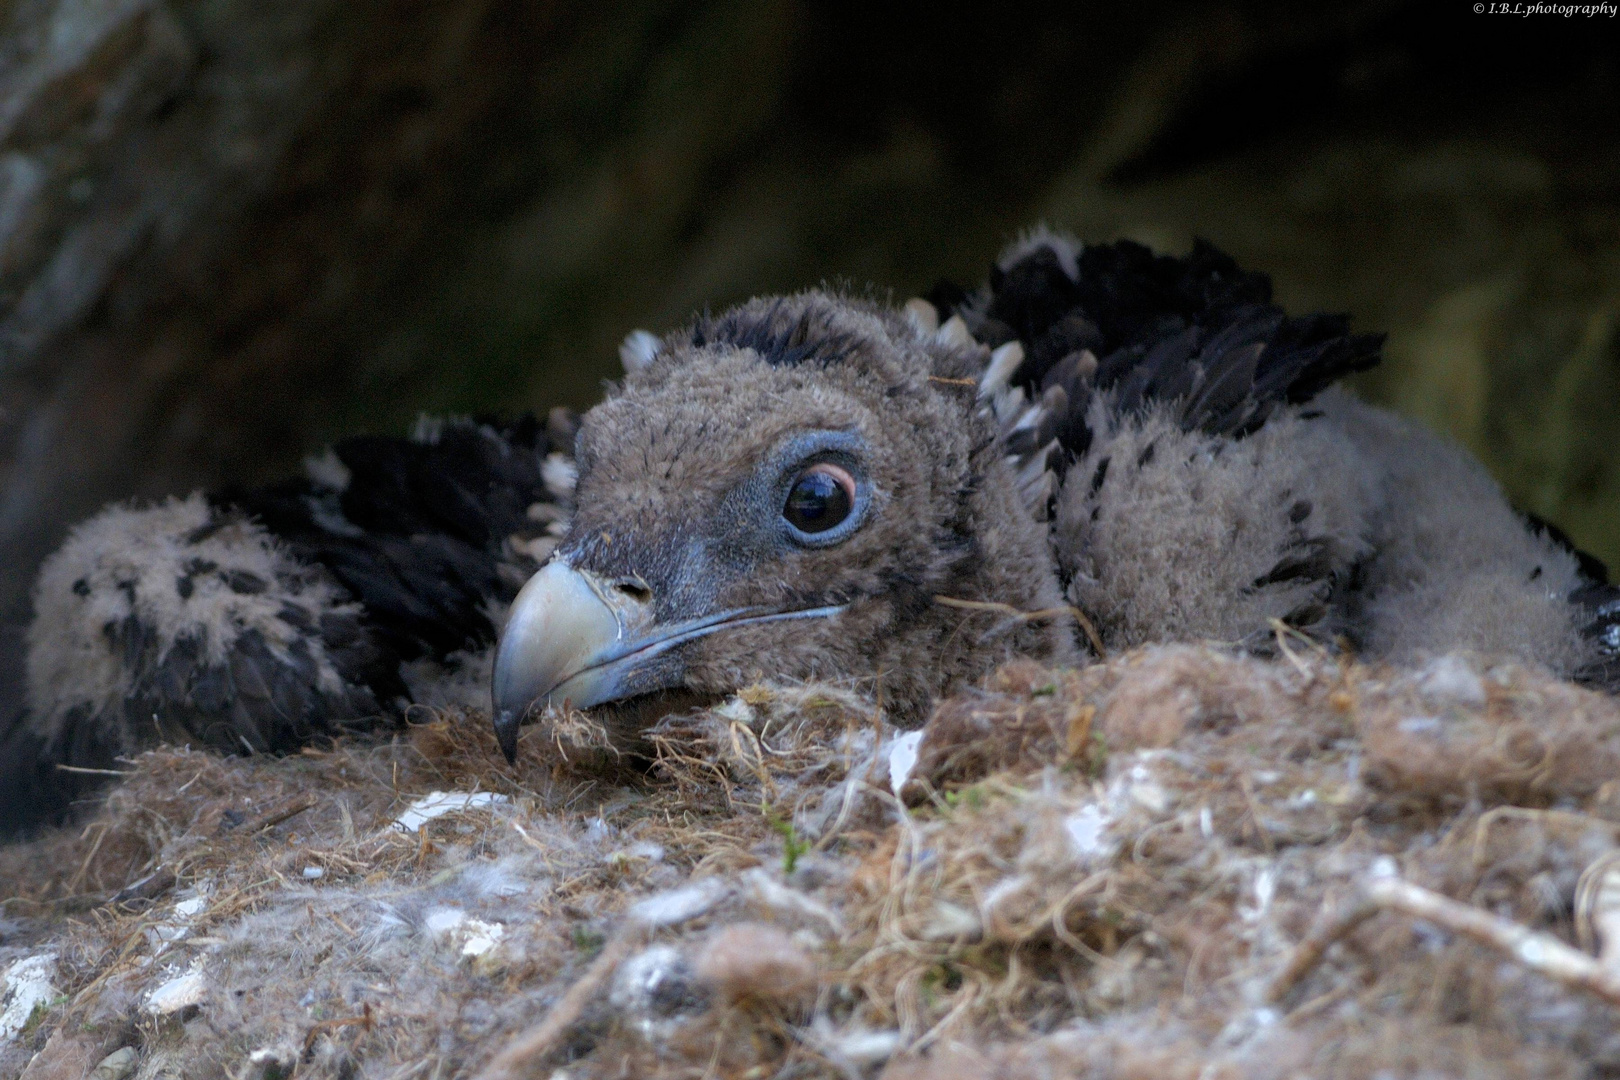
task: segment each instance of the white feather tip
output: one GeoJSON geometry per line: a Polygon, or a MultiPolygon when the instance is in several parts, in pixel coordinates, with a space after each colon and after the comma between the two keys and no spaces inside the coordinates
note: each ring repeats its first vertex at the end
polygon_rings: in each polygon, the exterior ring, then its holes
{"type": "Polygon", "coordinates": [[[979,396],[986,400],[1007,386],[1025,358],[1025,354],[1022,345],[1016,340],[1005,343],[992,352],[990,362],[980,380],[979,387],[979,396]]]}
{"type": "Polygon", "coordinates": [[[943,323],[935,333],[936,340],[942,344],[959,348],[965,348],[973,346],[975,342],[963,319],[958,315],[953,315],[943,323]]]}
{"type": "Polygon", "coordinates": [[[934,305],[926,299],[918,297],[907,301],[902,310],[917,337],[924,337],[934,334],[939,328],[939,314],[934,305]]]}
{"type": "Polygon", "coordinates": [[[633,374],[647,368],[656,357],[662,346],[662,341],[658,336],[644,330],[636,329],[627,334],[619,348],[619,357],[626,373],[633,374]]]}

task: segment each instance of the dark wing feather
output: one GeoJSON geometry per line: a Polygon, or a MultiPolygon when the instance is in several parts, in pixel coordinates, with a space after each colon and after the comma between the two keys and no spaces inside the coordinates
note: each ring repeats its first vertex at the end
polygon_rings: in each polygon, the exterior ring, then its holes
{"type": "Polygon", "coordinates": [[[1056,430],[1064,450],[1075,458],[1085,453],[1094,437],[1084,419],[1094,394],[1107,391],[1119,413],[1136,411],[1154,402],[1182,400],[1185,428],[1241,437],[1259,428],[1279,404],[1304,402],[1339,378],[1378,364],[1382,335],[1351,335],[1345,317],[1317,314],[1291,318],[1272,302],[1268,277],[1243,270],[1228,256],[1201,240],[1186,257],[1161,256],[1132,241],[1083,247],[1075,262],[1078,277],[1070,277],[1055,249],[1042,243],[1030,246],[1012,264],[993,267],[987,290],[974,297],[944,283],[930,293],[943,318],[959,312],[979,341],[994,348],[1016,338],[1027,356],[1010,382],[1033,399],[1054,383],[1064,387],[1069,413],[1056,430]],[[1094,357],[1092,371],[1080,358],[1094,357]]]}
{"type": "Polygon", "coordinates": [[[1620,588],[1606,583],[1591,583],[1572,593],[1571,601],[1579,606],[1586,617],[1581,635],[1593,644],[1598,657],[1575,673],[1575,680],[1599,687],[1611,693],[1620,693],[1620,588]]]}
{"type": "MultiPolygon", "coordinates": [[[[543,536],[547,522],[528,512],[533,504],[555,502],[542,477],[542,461],[555,448],[553,436],[571,433],[571,420],[560,416],[544,427],[528,416],[509,425],[449,421],[430,439],[360,437],[339,441],[332,450],[351,476],[340,494],[303,479],[263,490],[222,492],[215,500],[255,516],[302,561],[323,567],[366,609],[366,627],[394,663],[425,657],[440,659],[457,650],[492,643],[495,631],[487,613],[491,602],[508,603],[537,563],[523,554],[524,545],[543,536]]],[[[360,682],[374,682],[374,673],[356,673],[360,682]]]]}
{"type": "Polygon", "coordinates": [[[1254,341],[1229,351],[1212,361],[1209,368],[1199,370],[1199,381],[1187,397],[1183,418],[1183,427],[1226,432],[1238,431],[1259,408],[1259,404],[1252,395],[1258,366],[1265,349],[1264,341],[1254,341]]]}

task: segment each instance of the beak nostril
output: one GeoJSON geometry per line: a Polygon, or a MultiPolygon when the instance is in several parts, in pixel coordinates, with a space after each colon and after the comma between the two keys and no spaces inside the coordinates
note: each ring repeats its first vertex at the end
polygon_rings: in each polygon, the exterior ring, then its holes
{"type": "Polygon", "coordinates": [[[652,601],[652,590],[640,577],[628,577],[616,580],[612,584],[614,590],[639,603],[646,604],[652,601]]]}

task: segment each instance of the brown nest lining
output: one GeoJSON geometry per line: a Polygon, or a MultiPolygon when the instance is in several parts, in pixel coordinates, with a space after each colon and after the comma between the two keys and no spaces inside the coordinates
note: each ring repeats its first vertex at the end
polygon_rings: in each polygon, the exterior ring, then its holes
{"type": "Polygon", "coordinates": [[[0,851],[0,875],[11,884],[0,972],[47,970],[49,986],[0,1050],[0,1075],[130,1077],[794,1077],[1124,1077],[1597,1076],[1620,1067],[1620,966],[1603,948],[1620,915],[1620,705],[1519,666],[1449,655],[1408,670],[1362,667],[1292,645],[1276,663],[1185,645],[1143,650],[1074,672],[1012,664],[982,688],[942,703],[919,738],[891,730],[875,702],[836,687],[756,685],[715,706],[668,717],[650,733],[651,770],[566,752],[568,731],[527,731],[517,768],[506,767],[480,714],[441,714],[388,745],[354,745],[283,759],[226,759],[176,748],[142,755],[83,826],[0,851]]]}

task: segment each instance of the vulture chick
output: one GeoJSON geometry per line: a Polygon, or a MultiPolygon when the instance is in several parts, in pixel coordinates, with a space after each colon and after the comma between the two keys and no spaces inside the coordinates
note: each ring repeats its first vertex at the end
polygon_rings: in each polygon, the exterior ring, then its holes
{"type": "Polygon", "coordinates": [[[621,745],[633,749],[647,719],[683,700],[725,693],[760,677],[861,681],[901,723],[920,723],[931,701],[1019,654],[1062,665],[1093,651],[1160,641],[1216,638],[1264,651],[1279,623],[1382,659],[1464,647],[1516,657],[1610,689],[1620,687],[1620,592],[1552,526],[1516,515],[1479,464],[1456,445],[1329,387],[1337,378],[1377,363],[1380,337],[1351,335],[1342,316],[1289,317],[1271,302],[1269,283],[1204,243],[1178,260],[1127,242],[1089,246],[1041,231],[1007,250],[973,293],[946,284],[898,309],[825,291],[756,300],[663,337],[633,333],[622,348],[626,378],[579,421],[429,424],[412,439],[348,439],[299,480],[275,489],[112,509],[80,527],[40,573],[29,643],[26,704],[5,749],[11,771],[43,776],[57,762],[94,766],[159,739],[187,739],[230,750],[284,750],[337,732],[398,721],[412,702],[491,701],[501,745],[513,754],[519,725],[555,705],[595,710],[621,745]]]}
{"type": "Polygon", "coordinates": [[[1351,335],[1342,316],[1288,317],[1271,303],[1269,283],[1203,243],[1186,259],[1162,258],[1133,243],[1089,247],[1041,232],[1008,250],[975,295],[944,287],[898,311],[820,292],[755,300],[661,340],[635,338],[625,381],[582,420],[575,513],[562,546],[516,600],[495,663],[496,728],[510,755],[520,723],[541,705],[602,706],[672,689],[719,694],[760,676],[872,678],[901,722],[920,719],[930,700],[1018,653],[1068,663],[1094,625],[1098,648],[1212,638],[1266,649],[1278,623],[1388,659],[1462,647],[1539,662],[1571,676],[1612,685],[1620,636],[1620,594],[1556,532],[1516,516],[1480,465],[1456,445],[1328,387],[1338,377],[1376,364],[1381,338],[1351,335]]]}

